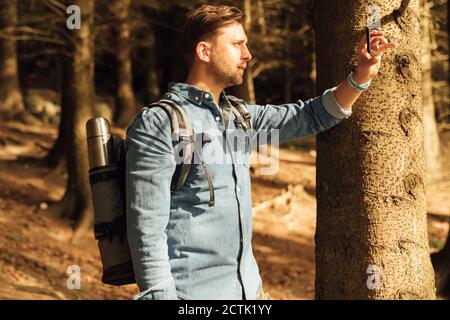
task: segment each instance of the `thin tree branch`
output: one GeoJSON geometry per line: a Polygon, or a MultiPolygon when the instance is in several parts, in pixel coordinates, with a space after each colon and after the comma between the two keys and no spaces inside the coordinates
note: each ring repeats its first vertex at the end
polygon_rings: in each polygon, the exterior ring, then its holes
{"type": "Polygon", "coordinates": [[[44,0],[43,3],[46,6],[54,12],[60,17],[65,20],[66,18],[66,6],[60,2],[59,1],[51,0],[44,0]]]}
{"type": "Polygon", "coordinates": [[[11,37],[15,40],[20,41],[29,41],[31,40],[57,44],[61,45],[65,45],[67,43],[66,42],[59,39],[46,37],[42,36],[22,35],[18,35],[11,37]]]}

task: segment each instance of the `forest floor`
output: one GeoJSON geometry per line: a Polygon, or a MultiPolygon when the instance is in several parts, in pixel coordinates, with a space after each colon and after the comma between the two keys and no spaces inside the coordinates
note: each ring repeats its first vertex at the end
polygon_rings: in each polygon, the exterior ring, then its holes
{"type": "MultiPolygon", "coordinates": [[[[116,287],[100,284],[101,268],[97,244],[91,231],[77,243],[71,243],[72,225],[68,220],[37,214],[37,210],[62,197],[67,176],[62,170],[49,170],[37,161],[49,152],[57,133],[54,127],[46,125],[35,127],[14,122],[1,122],[0,127],[0,299],[129,299],[138,292],[135,285],[116,287]],[[72,265],[79,265],[81,273],[81,289],[67,289],[67,268],[72,265]]],[[[259,265],[265,288],[276,299],[314,299],[315,258],[314,243],[315,221],[315,162],[314,139],[309,139],[299,150],[281,149],[278,174],[262,175],[258,168],[252,174],[253,207],[282,195],[289,185],[298,187],[290,189],[292,194],[290,204],[279,200],[277,205],[256,211],[254,215],[254,252],[259,265]]],[[[428,230],[431,250],[435,251],[443,246],[448,232],[450,211],[450,167],[427,188],[428,230]]],[[[445,145],[443,163],[448,164],[450,145],[445,145]]],[[[450,130],[442,134],[441,141],[450,141],[450,130]]]]}

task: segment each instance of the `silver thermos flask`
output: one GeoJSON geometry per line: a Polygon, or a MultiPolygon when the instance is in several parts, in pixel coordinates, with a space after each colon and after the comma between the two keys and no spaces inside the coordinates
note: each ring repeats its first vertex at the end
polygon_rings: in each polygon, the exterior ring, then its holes
{"type": "Polygon", "coordinates": [[[101,116],[87,121],[86,126],[89,161],[89,177],[94,210],[94,233],[97,240],[103,267],[102,283],[114,285],[121,285],[135,282],[133,268],[126,233],[125,190],[125,178],[124,169],[125,153],[122,139],[118,136],[112,135],[108,121],[101,116]]]}
{"type": "Polygon", "coordinates": [[[89,169],[93,169],[99,167],[106,166],[112,163],[115,163],[115,160],[113,148],[113,142],[111,134],[110,127],[108,122],[105,118],[101,117],[96,117],[98,118],[93,118],[87,121],[86,126],[88,147],[89,159],[89,169]]]}

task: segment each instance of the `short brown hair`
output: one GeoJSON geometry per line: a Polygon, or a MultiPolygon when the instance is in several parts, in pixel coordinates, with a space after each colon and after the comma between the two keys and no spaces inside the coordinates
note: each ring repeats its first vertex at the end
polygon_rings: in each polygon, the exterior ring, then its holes
{"type": "Polygon", "coordinates": [[[202,5],[202,6],[191,11],[186,14],[186,19],[182,30],[181,41],[183,56],[188,67],[192,66],[196,44],[200,41],[209,40],[217,33],[220,28],[232,23],[238,23],[243,24],[246,15],[236,7],[228,6],[224,6],[202,5]]]}

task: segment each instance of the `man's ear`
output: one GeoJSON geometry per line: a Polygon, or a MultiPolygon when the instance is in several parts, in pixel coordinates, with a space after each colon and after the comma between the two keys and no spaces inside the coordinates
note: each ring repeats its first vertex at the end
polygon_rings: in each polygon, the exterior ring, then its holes
{"type": "Polygon", "coordinates": [[[204,41],[202,41],[198,43],[196,47],[196,53],[198,57],[201,61],[208,62],[210,62],[210,51],[211,47],[209,43],[204,41]]]}

